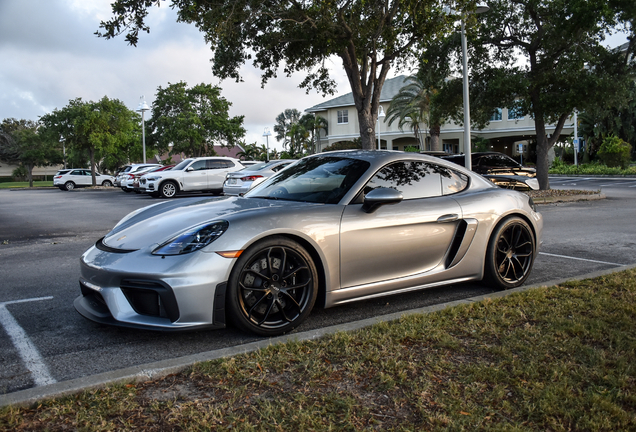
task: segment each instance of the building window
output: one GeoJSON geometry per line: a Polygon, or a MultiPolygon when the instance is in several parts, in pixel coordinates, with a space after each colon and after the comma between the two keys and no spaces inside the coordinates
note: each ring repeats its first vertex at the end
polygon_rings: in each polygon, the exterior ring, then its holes
{"type": "Polygon", "coordinates": [[[492,115],[490,119],[491,122],[496,121],[501,121],[502,119],[502,109],[500,108],[496,108],[492,115]]]}
{"type": "Polygon", "coordinates": [[[519,104],[515,104],[514,106],[508,108],[508,120],[522,120],[524,117],[522,109],[520,105],[519,104]]]}
{"type": "Polygon", "coordinates": [[[338,110],[337,112],[338,120],[338,124],[347,124],[348,122],[348,110],[338,110]]]}

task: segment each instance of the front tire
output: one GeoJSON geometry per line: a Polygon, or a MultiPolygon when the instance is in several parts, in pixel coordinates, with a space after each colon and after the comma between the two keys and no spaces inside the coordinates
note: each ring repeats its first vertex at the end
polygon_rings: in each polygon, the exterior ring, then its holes
{"type": "Polygon", "coordinates": [[[113,185],[111,181],[107,180],[102,183],[102,186],[107,187],[112,187],[113,185]]]}
{"type": "Polygon", "coordinates": [[[167,198],[172,198],[176,195],[178,191],[178,187],[175,183],[170,181],[167,181],[161,185],[160,188],[160,193],[162,197],[167,198]]]}
{"type": "Polygon", "coordinates": [[[230,320],[242,330],[264,336],[277,336],[288,332],[300,325],[308,316],[316,301],[318,289],[318,276],[316,268],[310,255],[300,244],[285,237],[272,237],[255,244],[245,251],[236,262],[230,277],[228,289],[228,307],[230,320]]]}
{"type": "Polygon", "coordinates": [[[65,183],[64,187],[66,191],[70,191],[74,189],[75,189],[75,183],[71,181],[69,181],[65,183]]]}
{"type": "Polygon", "coordinates": [[[525,282],[529,275],[533,265],[536,249],[534,236],[529,224],[519,217],[510,217],[498,225],[490,238],[486,257],[484,281],[500,289],[508,289],[520,286],[525,282]]]}

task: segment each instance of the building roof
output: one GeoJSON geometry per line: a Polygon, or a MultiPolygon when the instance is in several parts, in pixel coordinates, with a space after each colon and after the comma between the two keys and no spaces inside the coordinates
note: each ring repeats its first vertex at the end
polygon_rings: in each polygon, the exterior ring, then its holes
{"type": "MultiPolygon", "coordinates": [[[[404,82],[407,78],[404,74],[393,78],[385,80],[380,97],[380,102],[387,102],[391,101],[404,85],[404,82]]],[[[351,106],[355,105],[352,93],[351,92],[314,106],[305,110],[307,112],[315,112],[324,111],[333,108],[351,106]]]]}

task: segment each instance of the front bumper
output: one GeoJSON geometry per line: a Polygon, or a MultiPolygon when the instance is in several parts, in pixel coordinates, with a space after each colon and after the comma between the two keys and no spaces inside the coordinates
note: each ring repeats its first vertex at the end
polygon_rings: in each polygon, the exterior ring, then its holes
{"type": "Polygon", "coordinates": [[[225,287],[234,260],[223,258],[217,254],[200,251],[180,256],[153,256],[148,249],[125,253],[117,253],[101,250],[94,245],[81,258],[80,296],[74,300],[75,309],[85,318],[99,323],[137,328],[174,331],[208,327],[215,328],[225,328],[225,287]]]}

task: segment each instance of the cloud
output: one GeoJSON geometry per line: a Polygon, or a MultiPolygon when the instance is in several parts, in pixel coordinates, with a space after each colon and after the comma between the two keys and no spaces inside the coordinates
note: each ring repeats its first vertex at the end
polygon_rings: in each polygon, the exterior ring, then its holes
{"type": "MultiPolygon", "coordinates": [[[[94,36],[100,21],[111,17],[110,0],[50,0],[39,2],[19,0],[0,0],[0,90],[0,119],[12,117],[35,120],[42,115],[67,105],[70,100],[80,97],[84,100],[99,100],[104,96],[119,99],[132,109],[137,108],[142,94],[150,105],[158,87],[182,81],[191,86],[200,83],[219,85],[222,89],[222,96],[232,103],[231,115],[243,115],[247,131],[246,142],[265,143],[262,133],[265,127],[273,128],[276,116],[287,108],[295,108],[301,111],[326,100],[315,92],[308,94],[297,86],[303,79],[302,73],[287,77],[283,74],[272,80],[262,90],[260,72],[246,64],[241,71],[244,82],[237,83],[232,80],[221,81],[212,75],[210,59],[212,54],[201,33],[192,25],[176,22],[176,12],[167,6],[152,9],[148,17],[151,32],[141,34],[137,47],[127,46],[123,36],[108,40],[94,36]]],[[[344,93],[349,92],[346,77],[339,63],[335,61],[331,68],[344,93]]]]}

